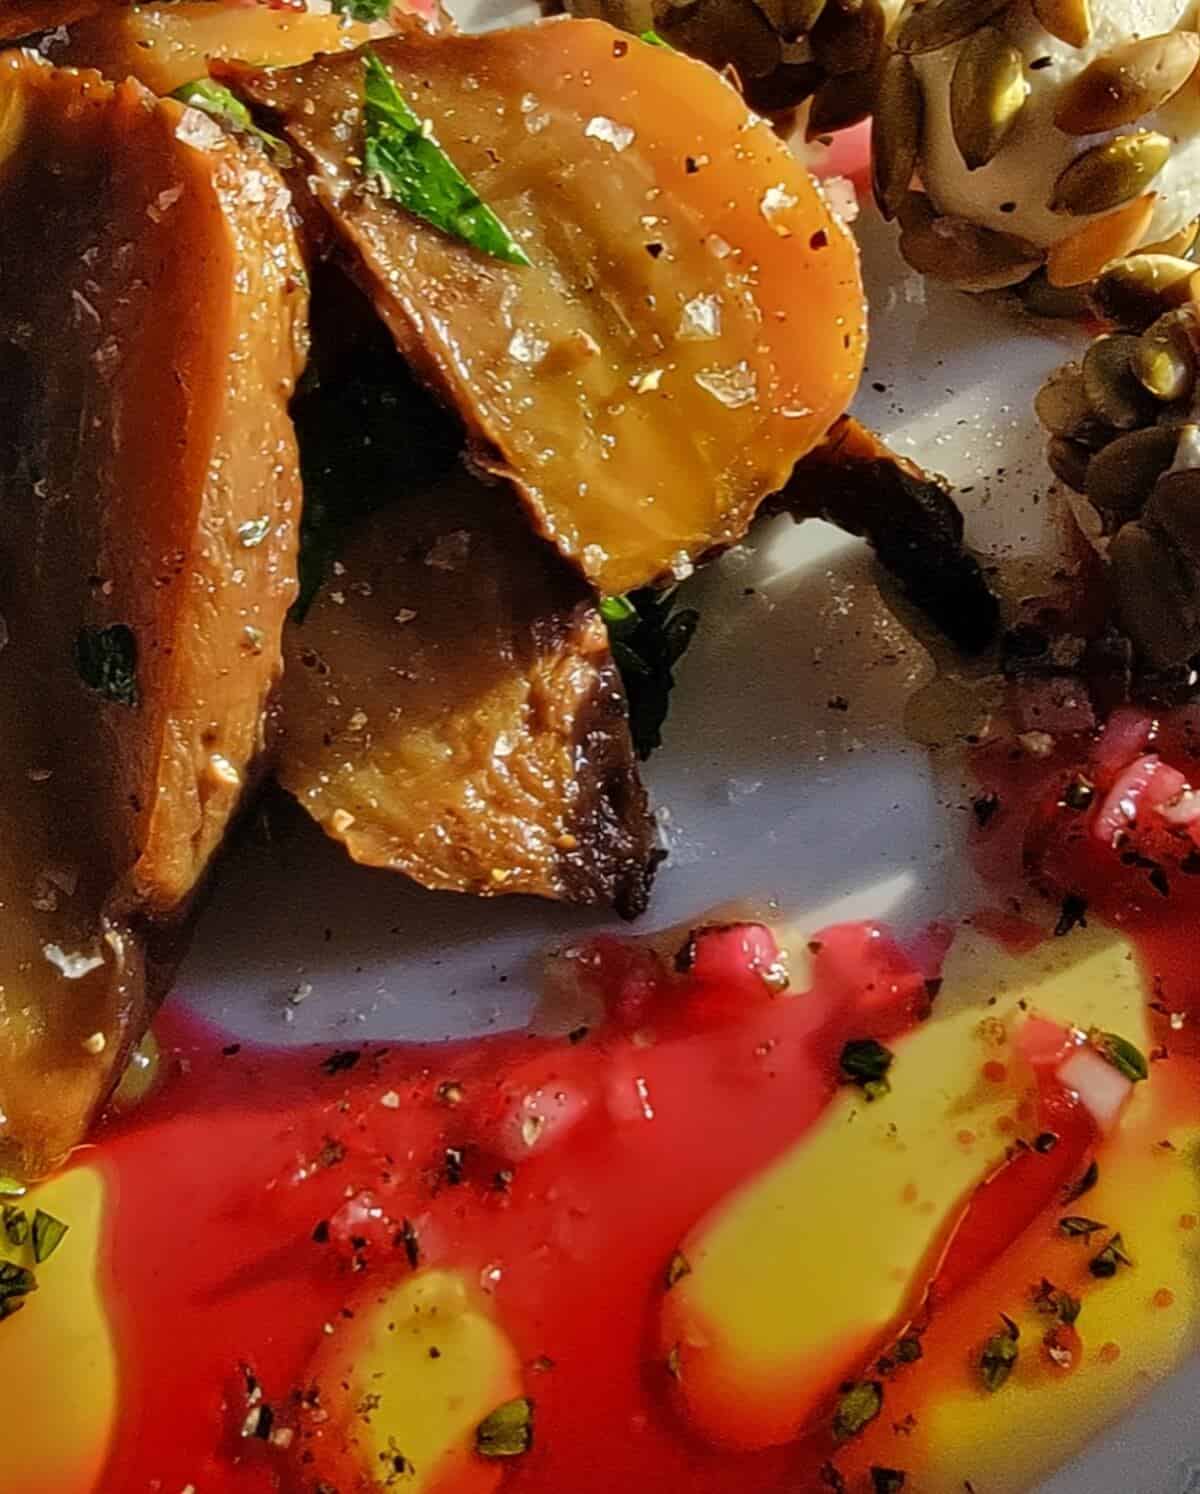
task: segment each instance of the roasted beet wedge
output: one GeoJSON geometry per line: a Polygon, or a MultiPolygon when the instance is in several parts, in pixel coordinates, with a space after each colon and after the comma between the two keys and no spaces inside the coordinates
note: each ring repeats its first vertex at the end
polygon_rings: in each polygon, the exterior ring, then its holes
{"type": "Polygon", "coordinates": [[[292,65],[318,54],[356,46],[367,38],[368,28],[338,15],[269,7],[265,4],[229,4],[214,0],[180,0],[165,4],[112,4],[70,26],[65,41],[50,48],[55,63],[94,68],[118,82],[132,75],[158,94],[167,94],[205,74],[211,59],[234,57],[251,58],[260,65],[292,65]]]}
{"type": "Polygon", "coordinates": [[[776,491],[851,400],[861,368],[866,322],[855,247],[806,172],[728,83],[702,64],[594,22],[558,19],[516,30],[434,39],[415,32],[376,43],[376,52],[411,105],[486,204],[505,222],[532,265],[504,264],[412,215],[364,177],[364,56],[344,53],[288,70],[219,69],[220,74],[298,153],[297,181],[314,194],[357,277],[414,367],[462,414],[482,465],[512,480],[542,531],[605,592],[619,592],[660,578],[740,536],[763,497],[776,491]]]}
{"type": "Polygon", "coordinates": [[[20,52],[0,57],[0,282],[0,548],[5,646],[0,654],[0,749],[8,765],[0,792],[0,892],[5,910],[0,954],[0,1169],[41,1172],[77,1141],[144,1026],[161,980],[143,978],[143,940],[158,967],[163,931],[180,915],[220,840],[263,751],[269,700],[279,675],[282,623],[295,590],[295,551],[301,499],[296,447],[286,407],[306,350],[306,289],[285,188],[260,151],[224,135],[210,118],[155,100],[134,82],[112,87],[94,74],[55,70],[20,52]]]}
{"type": "Polygon", "coordinates": [[[528,893],[585,904],[612,904],[629,916],[643,909],[656,858],[646,797],[637,775],[620,681],[590,589],[550,546],[534,538],[512,494],[459,473],[431,491],[393,505],[361,522],[304,621],[287,627],[280,781],[357,862],[403,871],[427,887],[486,895],[528,893]]]}

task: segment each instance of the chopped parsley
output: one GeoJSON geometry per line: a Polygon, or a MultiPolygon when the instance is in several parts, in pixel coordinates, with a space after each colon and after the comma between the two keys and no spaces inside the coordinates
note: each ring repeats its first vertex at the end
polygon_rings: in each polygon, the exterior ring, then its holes
{"type": "Polygon", "coordinates": [[[15,1247],[22,1247],[29,1238],[29,1221],[25,1210],[13,1205],[4,1205],[2,1219],[4,1233],[7,1243],[15,1247]]]}
{"type": "Polygon", "coordinates": [[[104,628],[87,626],[81,629],[76,638],[74,652],[77,671],[84,684],[112,702],[130,707],[137,706],[139,697],[137,678],[138,647],[135,633],[126,624],[115,624],[104,628]]]}
{"type": "Polygon", "coordinates": [[[677,50],[656,31],[652,29],[647,29],[640,33],[640,40],[651,46],[666,50],[673,51],[677,50]]]}
{"type": "Polygon", "coordinates": [[[1097,1183],[1099,1176],[1098,1162],[1093,1158],[1083,1174],[1078,1179],[1064,1187],[1062,1193],[1062,1201],[1067,1204],[1071,1203],[1088,1193],[1097,1183]]]}
{"type": "Polygon", "coordinates": [[[1081,1237],[1089,1241],[1092,1234],[1103,1230],[1107,1227],[1102,1223],[1081,1215],[1073,1215],[1060,1218],[1058,1222],[1059,1231],[1064,1235],[1070,1237],[1081,1237]]]}
{"type": "Polygon", "coordinates": [[[475,1441],[476,1452],[481,1456],[489,1458],[505,1458],[519,1456],[527,1452],[533,1444],[533,1403],[528,1397],[520,1397],[505,1403],[489,1414],[476,1428],[475,1441]]]}
{"type": "Polygon", "coordinates": [[[1003,1331],[992,1336],[985,1343],[979,1357],[978,1367],[983,1384],[990,1393],[1000,1389],[1008,1379],[1018,1359],[1019,1353],[1018,1347],[1019,1329],[1013,1320],[1002,1313],[1003,1331]]]}
{"type": "Polygon", "coordinates": [[[50,1258],[58,1248],[68,1230],[68,1225],[39,1207],[34,1214],[32,1224],[32,1245],[35,1262],[40,1265],[50,1258]]]}
{"type": "Polygon", "coordinates": [[[894,1056],[891,1051],[874,1039],[849,1040],[842,1049],[839,1061],[840,1074],[843,1081],[859,1086],[868,1101],[874,1101],[891,1091],[887,1075],[893,1062],[894,1056]]]}
{"type": "Polygon", "coordinates": [[[905,1472],[895,1469],[878,1466],[871,1466],[870,1473],[872,1494],[900,1494],[906,1485],[907,1479],[905,1472]]]}
{"type": "Polygon", "coordinates": [[[334,12],[348,16],[354,20],[368,23],[386,19],[392,9],[392,0],[331,0],[334,12]]]}
{"type": "Polygon", "coordinates": [[[226,87],[210,78],[205,77],[193,80],[178,87],[171,96],[187,106],[207,114],[233,133],[247,135],[259,142],[277,166],[282,168],[293,164],[292,152],[282,140],[256,126],[247,106],[226,87]]]}
{"type": "Polygon", "coordinates": [[[377,185],[382,195],[438,229],[505,263],[527,267],[531,262],[507,228],[479,196],[433,136],[429,121],[421,121],[410,107],[386,66],[374,51],[364,53],[365,83],[364,121],[365,125],[364,168],[367,179],[377,185]]]}
{"type": "Polygon", "coordinates": [[[837,1402],[833,1422],[834,1437],[840,1442],[846,1441],[858,1435],[881,1413],[883,1402],[883,1388],[879,1381],[859,1381],[844,1384],[837,1402]]]}
{"type": "Polygon", "coordinates": [[[645,761],[662,743],[662,727],[668,714],[670,694],[675,684],[674,668],[690,645],[700,618],[695,608],[676,608],[676,591],[672,588],[661,592],[646,588],[602,600],[601,613],[607,626],[613,657],[620,672],[628,703],[631,732],[637,756],[645,761]]]}
{"type": "Polygon", "coordinates": [[[1135,1084],[1148,1078],[1149,1070],[1146,1058],[1134,1044],[1117,1034],[1094,1029],[1089,1034],[1089,1040],[1098,1052],[1125,1077],[1135,1084]]]}
{"type": "Polygon", "coordinates": [[[1092,1276],[1099,1279],[1109,1279],[1116,1275],[1120,1266],[1132,1267],[1133,1263],[1125,1250],[1123,1239],[1121,1233],[1115,1233],[1098,1254],[1089,1261],[1088,1269],[1092,1276]]]}

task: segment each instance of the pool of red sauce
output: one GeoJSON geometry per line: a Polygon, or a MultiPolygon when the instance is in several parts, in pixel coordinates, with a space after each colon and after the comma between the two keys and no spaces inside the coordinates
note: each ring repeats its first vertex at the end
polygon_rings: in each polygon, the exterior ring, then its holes
{"type": "MultiPolygon", "coordinates": [[[[633,1487],[694,1494],[839,1488],[825,1461],[836,1452],[824,1414],[790,1446],[750,1454],[710,1446],[688,1431],[654,1338],[666,1267],[681,1238],[734,1187],[752,1176],[814,1126],[837,1086],[837,1056],[849,1036],[896,1041],[928,1011],[944,937],[936,931],[909,951],[878,927],[846,924],[818,935],[804,999],[782,995],[726,946],[684,975],[644,947],[600,939],[576,962],[581,983],[604,996],[605,1019],[572,1039],[510,1034],[429,1047],[398,1044],[282,1051],[240,1046],[173,1006],[158,1029],[169,1076],[135,1113],[106,1125],[95,1153],[112,1189],[104,1268],[121,1368],[119,1421],[104,1490],[335,1491],[371,1488],[345,1454],[360,1429],[345,1393],[313,1377],[321,1345],[414,1267],[445,1265],[489,1284],[498,1318],[523,1360],[537,1427],[532,1451],[505,1466],[505,1486],[521,1494],[589,1494],[633,1487]],[[520,1133],[524,1095],[568,1094],[577,1121],[556,1131],[553,1120],[529,1147],[520,1133]],[[256,1383],[291,1446],[244,1435],[248,1383],[256,1383]]],[[[1158,1015],[1196,1007],[1200,981],[1187,930],[1200,918],[1200,878],[1171,869],[1169,897],[1086,833],[1087,818],[1061,806],[1063,787],[1081,767],[1103,780],[1092,741],[1076,738],[1041,760],[1003,744],[979,754],[979,781],[1000,799],[975,848],[997,874],[1019,867],[1030,891],[980,914],[990,933],[1027,947],[1050,899],[1071,891],[1136,940],[1158,1015]]],[[[912,1311],[921,1322],[970,1285],[1085,1167],[1097,1138],[1072,1096],[1043,1088],[1029,1134],[1052,1129],[1060,1144],[1046,1154],[1021,1147],[977,1190],[928,1269],[912,1311]]],[[[1183,717],[1158,732],[1157,749],[1186,770],[1200,752],[1200,732],[1183,717]]],[[[1173,1054],[1197,1056],[1188,1030],[1169,1034],[1173,1054]]]]}

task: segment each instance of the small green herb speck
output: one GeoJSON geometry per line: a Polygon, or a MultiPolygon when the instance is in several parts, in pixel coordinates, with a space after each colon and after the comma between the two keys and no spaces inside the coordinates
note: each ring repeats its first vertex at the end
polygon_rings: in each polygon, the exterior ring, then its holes
{"type": "Polygon", "coordinates": [[[1103,1230],[1107,1227],[1102,1223],[1084,1216],[1072,1216],[1061,1217],[1058,1222],[1059,1231],[1064,1235],[1070,1237],[1081,1237],[1088,1241],[1092,1234],[1103,1230]]]}
{"type": "Polygon", "coordinates": [[[13,1205],[4,1205],[2,1219],[4,1231],[8,1243],[16,1247],[22,1247],[29,1237],[29,1221],[25,1210],[13,1205]]]}
{"type": "Polygon", "coordinates": [[[640,40],[648,45],[675,52],[675,48],[653,29],[648,29],[640,33],[640,40]]]}
{"type": "Polygon", "coordinates": [[[833,1421],[834,1436],[839,1442],[848,1440],[858,1435],[879,1416],[883,1403],[883,1388],[879,1381],[858,1381],[845,1385],[838,1399],[833,1421]]]}
{"type": "Polygon", "coordinates": [[[32,1224],[32,1239],[34,1259],[37,1264],[42,1264],[51,1257],[60,1245],[68,1230],[69,1226],[58,1218],[39,1208],[34,1213],[32,1224]]]}
{"type": "Polygon", "coordinates": [[[0,1175],[0,1198],[19,1198],[24,1197],[27,1191],[26,1185],[13,1177],[5,1175],[0,1175]]]}
{"type": "Polygon", "coordinates": [[[171,96],[187,106],[205,113],[236,133],[248,135],[260,142],[277,166],[284,168],[292,164],[293,158],[290,149],[281,139],[262,130],[256,126],[247,106],[226,87],[210,78],[199,78],[184,84],[174,90],[171,96]]]}
{"type": "Polygon", "coordinates": [[[693,608],[676,608],[674,589],[659,592],[646,587],[622,596],[611,596],[601,601],[600,612],[607,626],[613,658],[620,672],[628,704],[631,732],[637,755],[645,761],[662,743],[662,728],[669,709],[669,697],[675,683],[675,667],[692,641],[700,616],[693,608]]]}
{"type": "Polygon", "coordinates": [[[984,1345],[979,1358],[979,1369],[982,1381],[987,1390],[993,1393],[1001,1388],[1008,1379],[1017,1361],[1019,1353],[1018,1346],[1019,1330],[1011,1319],[1001,1314],[1005,1330],[989,1338],[984,1345]]]}
{"type": "Polygon", "coordinates": [[[392,9],[392,0],[332,0],[333,10],[338,13],[350,16],[354,20],[368,23],[386,19],[392,9]]]}
{"type": "Polygon", "coordinates": [[[1149,1070],[1146,1058],[1134,1044],[1117,1034],[1094,1029],[1089,1034],[1089,1041],[1104,1058],[1130,1081],[1135,1083],[1148,1079],[1149,1070]]]}
{"type": "Polygon", "coordinates": [[[895,1058],[891,1051],[874,1039],[849,1040],[843,1047],[839,1061],[840,1077],[844,1082],[858,1086],[863,1092],[868,1101],[874,1101],[889,1092],[890,1086],[887,1075],[895,1058]]]}
{"type": "Polygon", "coordinates": [[[1115,1276],[1120,1266],[1132,1266],[1133,1262],[1127,1255],[1121,1234],[1116,1232],[1103,1248],[1089,1263],[1089,1270],[1092,1276],[1102,1280],[1115,1276]]]}
{"type": "Polygon", "coordinates": [[[491,1458],[505,1458],[519,1456],[527,1452],[533,1444],[533,1402],[525,1396],[505,1403],[488,1415],[476,1428],[475,1447],[480,1456],[491,1458]]]}

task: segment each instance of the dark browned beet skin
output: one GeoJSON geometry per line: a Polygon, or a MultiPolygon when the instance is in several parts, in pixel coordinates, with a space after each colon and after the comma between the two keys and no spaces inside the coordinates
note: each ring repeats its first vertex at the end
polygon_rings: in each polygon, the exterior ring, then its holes
{"type": "Polygon", "coordinates": [[[430,492],[400,502],[361,521],[303,623],[287,626],[280,780],[356,861],[403,872],[428,887],[487,895],[529,893],[585,904],[612,904],[629,916],[643,910],[655,860],[652,825],[633,757],[623,692],[591,590],[549,545],[533,537],[514,497],[460,472],[430,492]]]}
{"type": "Polygon", "coordinates": [[[363,176],[363,58],[353,52],[271,72],[223,65],[216,70],[299,152],[298,184],[315,194],[354,273],[404,353],[435,391],[462,414],[481,465],[512,480],[541,532],[607,593],[622,592],[678,572],[699,556],[740,538],[762,498],[777,490],[852,398],[861,366],[866,318],[854,243],[798,162],[730,86],[705,66],[594,22],[559,19],[514,30],[434,39],[413,32],[374,44],[399,87],[482,198],[507,224],[532,262],[529,268],[504,264],[433,228],[385,197],[363,176]]]}
{"type": "Polygon", "coordinates": [[[0,64],[0,404],[0,581],[6,645],[0,653],[0,902],[0,1171],[43,1172],[78,1141],[147,1023],[161,980],[144,976],[143,935],[178,918],[222,837],[263,749],[267,703],[279,676],[281,626],[293,592],[301,492],[287,403],[306,350],[306,291],[285,188],[261,154],[224,135],[207,117],[155,100],[134,82],[114,87],[91,74],[57,70],[13,52],[0,64]]]}
{"type": "Polygon", "coordinates": [[[773,510],[790,512],[796,520],[819,517],[869,541],[882,567],[898,582],[910,601],[956,645],[969,653],[978,653],[995,640],[1000,611],[976,558],[963,545],[963,519],[948,490],[910,461],[895,454],[879,438],[851,417],[845,417],[830,432],[829,439],[798,465],[785,490],[769,504],[773,510]]]}

